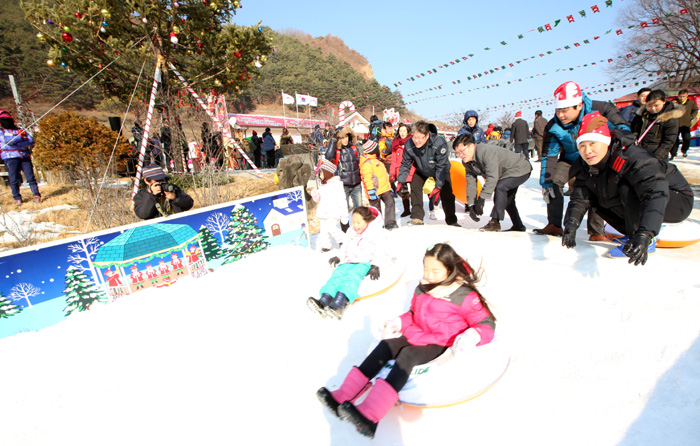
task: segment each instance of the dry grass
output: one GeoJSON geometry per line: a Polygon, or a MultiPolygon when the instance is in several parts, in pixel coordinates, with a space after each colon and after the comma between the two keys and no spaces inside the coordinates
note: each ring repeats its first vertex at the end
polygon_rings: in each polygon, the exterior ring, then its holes
{"type": "MultiPolygon", "coordinates": [[[[92,204],[87,201],[83,190],[65,185],[48,184],[41,187],[42,203],[33,203],[31,191],[27,189],[21,189],[24,204],[20,207],[16,207],[9,187],[0,185],[0,204],[3,213],[12,210],[27,211],[35,214],[33,223],[48,222],[64,226],[66,230],[54,239],[73,237],[78,234],[93,232],[140,221],[131,210],[131,188],[104,189],[99,209],[92,213],[92,204]],[[70,210],[53,210],[38,214],[40,210],[67,204],[77,208],[70,210]],[[86,226],[90,219],[90,226],[86,226]]],[[[263,179],[248,174],[237,174],[233,182],[225,185],[216,186],[216,195],[221,200],[215,203],[209,201],[213,195],[205,187],[187,191],[195,200],[194,209],[277,191],[278,187],[273,180],[274,175],[266,174],[263,179]]],[[[25,241],[0,244],[0,248],[11,249],[42,243],[46,240],[33,239],[30,235],[25,241]]],[[[128,182],[128,178],[122,181],[128,182]]]]}

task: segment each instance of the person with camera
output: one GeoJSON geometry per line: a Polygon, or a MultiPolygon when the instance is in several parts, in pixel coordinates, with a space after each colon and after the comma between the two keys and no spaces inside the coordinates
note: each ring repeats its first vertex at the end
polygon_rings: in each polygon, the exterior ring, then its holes
{"type": "Polygon", "coordinates": [[[146,185],[146,188],[140,190],[134,197],[134,213],[140,218],[146,220],[160,217],[164,217],[191,209],[194,203],[192,198],[175,185],[167,182],[167,176],[159,165],[149,165],[143,169],[143,178],[146,185]]]}

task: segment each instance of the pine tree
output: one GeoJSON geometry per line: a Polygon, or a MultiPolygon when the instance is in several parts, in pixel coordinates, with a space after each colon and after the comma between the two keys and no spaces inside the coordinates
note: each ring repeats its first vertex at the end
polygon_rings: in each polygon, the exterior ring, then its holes
{"type": "Polygon", "coordinates": [[[206,225],[202,225],[199,231],[200,237],[200,241],[203,249],[204,255],[207,261],[213,260],[219,258],[223,255],[223,251],[218,241],[207,227],[206,225]]]}
{"type": "Polygon", "coordinates": [[[8,318],[17,314],[21,312],[22,308],[13,303],[11,300],[4,296],[4,294],[0,291],[0,318],[8,318]]]}
{"type": "Polygon", "coordinates": [[[252,253],[258,252],[267,248],[269,244],[263,230],[258,225],[257,219],[243,206],[237,206],[231,211],[230,222],[227,228],[228,232],[224,240],[226,245],[225,264],[231,263],[241,259],[252,253]]]}
{"type": "Polygon", "coordinates": [[[67,317],[75,311],[87,311],[94,302],[106,302],[107,298],[103,290],[93,283],[84,273],[74,266],[70,266],[66,271],[65,280],[66,287],[63,291],[66,297],[67,306],[64,309],[67,317]]]}
{"type": "MultiPolygon", "coordinates": [[[[91,76],[103,68],[110,66],[93,80],[103,87],[105,95],[128,101],[145,60],[151,63],[145,66],[152,68],[158,59],[173,63],[195,89],[220,93],[237,93],[244,88],[271,51],[271,40],[261,26],[242,27],[231,23],[237,9],[241,6],[238,0],[162,0],[145,2],[141,0],[67,0],[47,2],[43,0],[20,0],[28,20],[37,30],[37,38],[50,46],[47,64],[58,68],[63,67],[91,76]]],[[[150,89],[151,82],[141,82],[140,98],[150,89]]],[[[163,84],[169,85],[168,66],[163,66],[163,84]]]]}

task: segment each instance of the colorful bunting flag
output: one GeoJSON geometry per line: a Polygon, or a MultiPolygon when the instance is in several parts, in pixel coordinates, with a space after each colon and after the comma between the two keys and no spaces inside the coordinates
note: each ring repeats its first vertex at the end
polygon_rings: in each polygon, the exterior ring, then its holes
{"type": "Polygon", "coordinates": [[[582,17],[586,18],[584,17],[586,17],[586,13],[585,10],[581,10],[580,12],[579,10],[579,13],[581,16],[582,17]]]}
{"type": "Polygon", "coordinates": [[[568,15],[567,18],[568,22],[571,23],[575,22],[573,15],[568,15]]]}
{"type": "Polygon", "coordinates": [[[600,12],[599,9],[600,8],[596,5],[592,6],[591,8],[593,12],[593,13],[597,13],[600,12]]]}

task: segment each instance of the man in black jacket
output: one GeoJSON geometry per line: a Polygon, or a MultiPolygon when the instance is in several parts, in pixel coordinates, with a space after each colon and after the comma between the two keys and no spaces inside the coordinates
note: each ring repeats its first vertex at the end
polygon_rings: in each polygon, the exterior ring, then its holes
{"type": "Polygon", "coordinates": [[[427,179],[432,177],[435,181],[435,187],[429,195],[429,199],[436,203],[441,197],[444,212],[446,225],[459,226],[455,211],[455,197],[452,190],[450,175],[450,164],[447,144],[443,137],[438,136],[436,126],[423,121],[418,121],[413,125],[414,135],[406,142],[397,180],[397,194],[408,177],[411,167],[415,167],[410,189],[411,197],[411,219],[408,225],[422,225],[425,212],[423,205],[423,187],[427,179]]]}
{"type": "Polygon", "coordinates": [[[674,165],[658,159],[644,149],[633,144],[633,137],[617,130],[613,130],[614,140],[607,126],[607,119],[597,112],[584,116],[576,141],[581,155],[571,168],[571,175],[575,178],[574,189],[567,209],[562,244],[569,248],[574,248],[576,231],[589,207],[595,208],[600,216],[618,231],[626,236],[621,241],[622,245],[611,250],[609,255],[613,257],[629,257],[629,263],[644,264],[649,253],[655,250],[655,237],[659,232],[662,222],[677,223],[686,219],[692,210],[694,197],[689,184],[674,165]]]}
{"type": "Polygon", "coordinates": [[[679,123],[678,119],[683,116],[684,111],[682,107],[666,100],[666,96],[663,90],[654,90],[648,95],[646,104],[640,107],[632,121],[631,130],[637,138],[637,144],[652,153],[660,160],[668,160],[669,155],[677,144],[679,123]]]}
{"type": "Polygon", "coordinates": [[[189,210],[193,207],[193,199],[174,184],[162,182],[167,179],[167,176],[159,165],[149,165],[143,169],[143,176],[146,188],[138,191],[133,200],[134,204],[134,213],[140,218],[146,220],[161,217],[166,217],[173,214],[189,210]]]}

